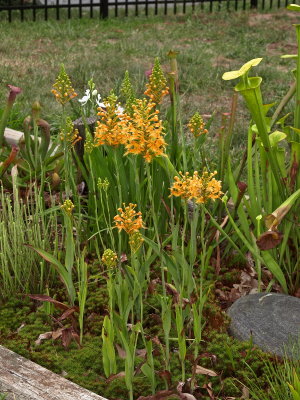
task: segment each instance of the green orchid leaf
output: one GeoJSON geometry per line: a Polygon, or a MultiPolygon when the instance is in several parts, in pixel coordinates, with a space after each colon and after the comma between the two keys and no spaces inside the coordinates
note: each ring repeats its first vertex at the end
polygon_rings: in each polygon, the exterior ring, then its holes
{"type": "Polygon", "coordinates": [[[244,64],[239,70],[226,72],[223,74],[222,79],[227,80],[237,79],[238,78],[246,74],[251,68],[252,67],[256,66],[261,62],[262,58],[255,58],[257,59],[253,59],[244,64]]]}
{"type": "Polygon", "coordinates": [[[296,4],[289,4],[287,7],[288,10],[295,11],[300,11],[300,6],[296,4]]]}
{"type": "Polygon", "coordinates": [[[300,135],[300,129],[292,127],[293,126],[289,126],[290,130],[291,129],[299,135],[300,135]]]}
{"type": "Polygon", "coordinates": [[[269,135],[269,139],[270,141],[271,147],[275,147],[280,141],[284,140],[287,136],[287,134],[283,132],[277,130],[275,131],[269,135]]]}
{"type": "Polygon", "coordinates": [[[276,122],[276,124],[284,126],[285,122],[285,121],[287,118],[288,117],[291,115],[291,112],[288,113],[281,118],[276,122]]]}

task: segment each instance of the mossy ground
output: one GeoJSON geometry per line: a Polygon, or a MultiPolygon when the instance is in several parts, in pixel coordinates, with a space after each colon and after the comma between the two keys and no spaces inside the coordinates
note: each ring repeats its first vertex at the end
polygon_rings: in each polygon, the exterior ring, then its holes
{"type": "MultiPolygon", "coordinates": [[[[73,341],[67,349],[63,347],[59,339],[55,341],[51,339],[42,340],[40,344],[35,343],[40,334],[54,330],[58,328],[56,321],[58,314],[54,311],[52,316],[46,314],[44,306],[26,297],[11,300],[0,307],[0,343],[10,349],[98,394],[110,399],[127,400],[128,394],[123,376],[113,379],[106,379],[103,372],[101,347],[102,343],[101,336],[102,322],[107,309],[105,284],[101,280],[97,280],[90,293],[94,294],[87,300],[87,310],[85,320],[85,333],[82,348],[73,341]]],[[[216,298],[212,295],[210,301],[207,305],[204,312],[207,323],[203,333],[203,341],[199,353],[197,364],[216,372],[217,376],[213,377],[204,375],[196,375],[199,398],[209,399],[205,384],[211,383],[213,392],[217,399],[226,399],[230,397],[240,398],[242,394],[242,386],[239,382],[245,382],[253,376],[253,372],[246,366],[246,361],[259,378],[261,387],[266,386],[267,382],[264,376],[264,360],[267,356],[262,353],[250,343],[241,343],[228,336],[226,329],[228,325],[228,320],[218,304],[216,298]]],[[[181,380],[181,367],[178,356],[177,342],[173,340],[171,350],[171,374],[169,378],[169,387],[175,388],[181,380]]],[[[163,342],[159,314],[154,319],[155,297],[150,297],[147,301],[148,313],[152,315],[147,328],[149,336],[156,337],[163,342]]],[[[164,372],[164,362],[159,346],[154,344],[155,369],[157,374],[158,384],[157,390],[165,389],[164,372]]],[[[151,394],[151,387],[140,371],[135,378],[134,385],[135,389],[134,398],[151,394]]],[[[187,377],[191,377],[194,362],[192,347],[187,354],[186,369],[187,377]]],[[[118,357],[118,372],[124,371],[124,359],[118,357]]],[[[141,362],[143,358],[136,358],[136,366],[141,362]]],[[[231,280],[227,273],[226,279],[231,280]]]]}

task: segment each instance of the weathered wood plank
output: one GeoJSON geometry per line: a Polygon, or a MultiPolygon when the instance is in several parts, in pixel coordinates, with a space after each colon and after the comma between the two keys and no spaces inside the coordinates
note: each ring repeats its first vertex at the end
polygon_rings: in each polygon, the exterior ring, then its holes
{"type": "Polygon", "coordinates": [[[3,392],[11,392],[10,399],[23,400],[108,400],[91,392],[46,369],[31,361],[9,350],[0,345],[0,390],[3,392]]]}
{"type": "Polygon", "coordinates": [[[6,127],[4,133],[4,137],[6,141],[9,145],[18,145],[21,139],[23,139],[24,135],[24,133],[13,129],[9,128],[6,127]]]}

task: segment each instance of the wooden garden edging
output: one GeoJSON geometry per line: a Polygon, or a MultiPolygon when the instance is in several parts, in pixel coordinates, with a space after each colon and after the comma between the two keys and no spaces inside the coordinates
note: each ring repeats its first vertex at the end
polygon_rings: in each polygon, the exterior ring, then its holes
{"type": "Polygon", "coordinates": [[[8,394],[7,400],[96,400],[107,400],[107,399],[89,391],[48,370],[29,360],[0,345],[0,393],[8,394]]]}

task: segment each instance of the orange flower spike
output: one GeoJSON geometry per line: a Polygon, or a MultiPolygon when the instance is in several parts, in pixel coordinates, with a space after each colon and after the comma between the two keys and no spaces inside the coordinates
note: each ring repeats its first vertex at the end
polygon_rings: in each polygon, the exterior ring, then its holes
{"type": "Polygon", "coordinates": [[[167,81],[162,70],[160,63],[158,58],[156,58],[154,64],[151,75],[150,75],[148,84],[146,84],[146,91],[143,93],[147,96],[155,103],[157,104],[161,103],[163,97],[169,93],[169,89],[167,86],[167,81]]]}
{"type": "Polygon", "coordinates": [[[126,155],[130,153],[135,154],[141,154],[147,162],[151,162],[153,158],[164,155],[166,144],[164,138],[164,134],[162,122],[158,117],[159,111],[155,109],[155,103],[144,99],[142,100],[137,100],[135,104],[132,106],[133,110],[133,115],[128,124],[128,131],[127,142],[125,146],[126,150],[126,155]]]}
{"type": "Polygon", "coordinates": [[[97,126],[95,132],[95,142],[96,146],[104,145],[104,144],[115,147],[126,143],[127,137],[127,124],[129,117],[124,113],[122,108],[117,104],[117,98],[113,93],[104,101],[105,109],[100,107],[98,114],[101,120],[97,121],[97,126]]]}
{"type": "Polygon", "coordinates": [[[71,81],[65,70],[65,68],[63,64],[62,63],[61,68],[59,74],[56,79],[55,83],[53,84],[53,88],[51,91],[54,95],[57,101],[63,105],[64,105],[69,101],[75,97],[77,96],[77,94],[72,86],[72,85],[71,81]]]}
{"type": "Polygon", "coordinates": [[[181,171],[180,173],[179,171],[181,178],[177,176],[174,177],[174,182],[172,188],[170,188],[171,192],[170,196],[182,197],[182,198],[187,200],[191,197],[190,194],[190,189],[189,187],[190,179],[188,171],[184,176],[181,171]]]}
{"type": "Polygon", "coordinates": [[[143,226],[142,213],[140,212],[136,212],[135,210],[136,204],[131,203],[127,206],[126,207],[123,203],[124,210],[121,208],[117,209],[119,214],[114,217],[114,221],[119,231],[119,232],[124,229],[127,234],[131,235],[134,233],[139,231],[143,226]]]}
{"type": "Polygon", "coordinates": [[[194,199],[195,202],[199,204],[207,202],[210,198],[214,200],[218,198],[223,194],[221,190],[221,182],[216,180],[214,177],[217,172],[209,173],[205,170],[201,177],[196,170],[191,178],[187,172],[184,176],[181,172],[181,178],[175,176],[173,185],[171,189],[171,196],[179,196],[186,200],[190,199],[194,199]]]}

